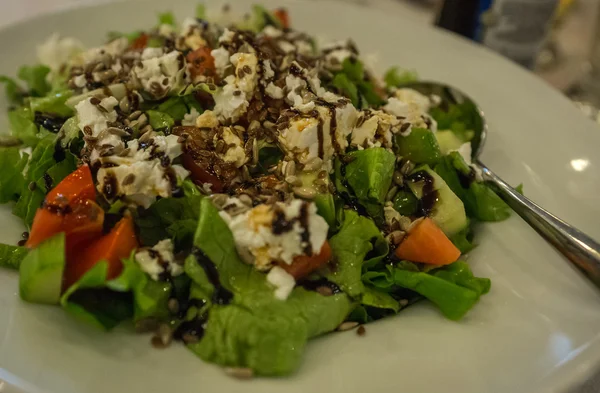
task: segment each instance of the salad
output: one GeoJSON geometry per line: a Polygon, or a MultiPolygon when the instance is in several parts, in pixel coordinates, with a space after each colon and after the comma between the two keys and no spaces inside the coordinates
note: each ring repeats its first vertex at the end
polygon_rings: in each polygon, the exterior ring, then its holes
{"type": "Polygon", "coordinates": [[[7,203],[28,229],[19,245],[0,244],[0,266],[19,270],[20,296],[24,301],[57,305],[75,317],[107,330],[124,323],[141,333],[150,332],[152,345],[162,348],[177,340],[204,360],[226,367],[234,376],[285,375],[297,370],[308,339],[333,331],[357,328],[358,335],[365,334],[364,324],[392,315],[420,300],[431,301],[447,319],[460,320],[490,288],[490,279],[474,277],[463,256],[474,247],[473,230],[477,222],[505,220],[511,212],[471,165],[471,143],[477,143],[479,124],[468,104],[452,102],[435,95],[425,95],[410,87],[416,73],[392,67],[381,80],[361,59],[358,49],[350,40],[319,45],[311,35],[291,29],[287,12],[255,6],[250,14],[237,18],[227,6],[209,18],[201,5],[195,15],[178,23],[171,13],[160,14],[157,24],[145,31],[110,33],[106,44],[86,50],[77,39],[54,35],[37,48],[39,64],[20,67],[16,78],[1,77],[6,93],[11,133],[0,136],[0,203],[7,203]]]}

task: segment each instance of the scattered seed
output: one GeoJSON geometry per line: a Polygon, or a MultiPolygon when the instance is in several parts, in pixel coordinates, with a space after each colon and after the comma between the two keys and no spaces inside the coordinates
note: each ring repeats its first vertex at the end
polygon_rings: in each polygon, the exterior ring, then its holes
{"type": "Polygon", "coordinates": [[[408,305],[409,303],[410,302],[406,299],[401,299],[399,302],[400,306],[404,307],[408,305]]]}
{"type": "Polygon", "coordinates": [[[37,187],[36,183],[34,182],[30,182],[28,185],[28,189],[31,191],[35,191],[37,187]]]}
{"type": "Polygon", "coordinates": [[[182,335],[182,339],[185,344],[190,344],[195,343],[199,341],[199,337],[198,336],[191,333],[187,333],[187,332],[182,335]]]}
{"type": "Polygon", "coordinates": [[[328,182],[326,178],[318,178],[312,182],[316,186],[327,186],[328,182]]]}
{"type": "Polygon", "coordinates": [[[238,198],[242,203],[248,206],[252,206],[253,202],[251,197],[249,195],[245,194],[241,194],[238,198]]]}
{"type": "Polygon", "coordinates": [[[123,179],[122,184],[124,186],[126,186],[134,183],[136,177],[135,174],[131,173],[132,174],[129,174],[123,179]]]}
{"type": "Polygon", "coordinates": [[[130,114],[128,117],[129,120],[135,120],[139,118],[142,114],[142,111],[138,110],[130,114]]]}
{"type": "Polygon", "coordinates": [[[358,322],[346,321],[348,322],[344,322],[338,326],[336,330],[339,331],[346,331],[354,328],[358,326],[359,324],[358,322]]]}
{"type": "Polygon", "coordinates": [[[228,197],[226,194],[213,194],[211,197],[211,199],[213,203],[217,208],[221,208],[227,203],[228,197]]]}
{"type": "Polygon", "coordinates": [[[146,134],[150,135],[150,132],[154,130],[150,124],[145,125],[140,131],[140,135],[144,135],[146,134]]]}
{"type": "Polygon", "coordinates": [[[365,325],[360,325],[357,330],[357,335],[362,336],[364,336],[366,334],[366,330],[364,326],[365,325]]]}
{"type": "Polygon", "coordinates": [[[393,180],[396,185],[401,186],[403,185],[404,181],[402,173],[399,171],[395,171],[393,176],[393,180]]]}
{"type": "Polygon", "coordinates": [[[130,109],[130,102],[128,97],[126,95],[124,98],[120,100],[119,105],[119,107],[123,113],[128,113],[130,109]]]}
{"type": "Polygon", "coordinates": [[[251,175],[250,175],[248,167],[245,164],[242,168],[242,179],[245,181],[250,181],[251,179],[251,175]]]}
{"type": "Polygon", "coordinates": [[[258,164],[259,156],[259,151],[258,144],[256,139],[253,139],[252,150],[252,161],[253,165],[257,165],[258,164]]]}
{"type": "Polygon", "coordinates": [[[402,165],[400,170],[403,175],[408,175],[415,167],[415,166],[412,162],[408,161],[407,161],[402,165]]]}
{"type": "Polygon", "coordinates": [[[332,296],[333,294],[333,290],[328,286],[320,286],[316,288],[316,292],[324,296],[332,296]]]}
{"type": "Polygon", "coordinates": [[[316,193],[313,189],[302,187],[295,187],[293,190],[294,194],[299,197],[306,199],[312,199],[314,198],[316,193]]]}
{"type": "Polygon", "coordinates": [[[107,130],[108,133],[121,137],[124,137],[129,136],[129,133],[123,129],[115,127],[109,127],[107,130]]]}
{"type": "Polygon", "coordinates": [[[400,128],[400,132],[403,133],[407,131],[411,126],[411,123],[403,123],[400,128]]]}
{"type": "Polygon", "coordinates": [[[233,377],[241,379],[251,379],[253,376],[253,370],[249,368],[237,368],[228,367],[224,368],[225,373],[233,377]]]}
{"type": "MultiPolygon", "coordinates": [[[[296,165],[294,161],[288,161],[286,165],[285,166],[285,175],[288,177],[295,177],[296,171],[296,165]]],[[[292,183],[294,182],[289,182],[292,183]]]]}
{"type": "Polygon", "coordinates": [[[173,314],[177,314],[179,311],[179,301],[175,298],[170,298],[168,301],[167,306],[169,311],[173,314]]]}

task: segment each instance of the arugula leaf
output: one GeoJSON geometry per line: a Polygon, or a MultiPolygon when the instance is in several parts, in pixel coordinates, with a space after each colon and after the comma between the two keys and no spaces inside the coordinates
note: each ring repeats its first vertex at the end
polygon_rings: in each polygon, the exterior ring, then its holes
{"type": "Polygon", "coordinates": [[[44,65],[36,65],[34,66],[22,66],[18,71],[17,77],[27,84],[31,94],[34,96],[41,97],[45,96],[52,89],[46,78],[50,71],[50,68],[44,65]]]}
{"type": "Polygon", "coordinates": [[[206,17],[206,8],[204,4],[201,3],[196,6],[195,15],[195,17],[198,19],[204,20],[206,17]]]}
{"type": "Polygon", "coordinates": [[[15,246],[4,244],[0,244],[0,267],[14,269],[18,270],[22,261],[29,254],[29,249],[25,247],[15,246]]]}
{"type": "Polygon", "coordinates": [[[0,75],[0,83],[4,83],[5,87],[5,94],[10,104],[19,106],[23,104],[23,100],[27,93],[17,84],[15,80],[6,76],[0,75]]]}
{"type": "Polygon", "coordinates": [[[418,74],[413,70],[402,70],[397,67],[393,67],[388,69],[384,75],[384,80],[388,88],[395,87],[399,87],[403,85],[409,83],[418,81],[418,74]]]}
{"type": "Polygon", "coordinates": [[[144,33],[141,31],[136,31],[129,33],[125,33],[113,31],[109,31],[107,35],[108,42],[110,42],[116,39],[124,37],[128,39],[129,43],[131,43],[141,36],[144,33]]]}
{"type": "Polygon", "coordinates": [[[51,166],[44,174],[44,175],[35,182],[37,187],[38,188],[44,190],[46,194],[55,187],[67,176],[77,169],[77,157],[67,150],[65,153],[65,159],[51,166]]]}
{"type": "Polygon", "coordinates": [[[25,179],[23,172],[29,156],[26,154],[21,155],[19,147],[8,147],[4,148],[0,148],[0,167],[3,169],[0,172],[0,203],[5,203],[18,200],[20,194],[25,186],[25,179]]]}

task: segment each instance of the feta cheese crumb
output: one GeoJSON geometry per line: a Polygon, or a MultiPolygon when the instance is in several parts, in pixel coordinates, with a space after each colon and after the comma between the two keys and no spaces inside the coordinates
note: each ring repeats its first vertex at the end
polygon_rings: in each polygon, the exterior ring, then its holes
{"type": "Polygon", "coordinates": [[[274,292],[275,297],[280,300],[286,300],[294,288],[296,283],[294,277],[289,274],[282,268],[278,266],[274,266],[267,275],[267,281],[276,288],[274,292]]]}
{"type": "Polygon", "coordinates": [[[230,65],[230,55],[228,50],[222,47],[220,47],[211,51],[211,55],[214,59],[215,67],[217,72],[219,76],[223,77],[227,69],[230,65]]]}
{"type": "Polygon", "coordinates": [[[149,93],[158,98],[163,97],[172,89],[183,82],[184,73],[182,67],[185,63],[181,61],[181,54],[177,51],[173,51],[169,53],[162,55],[162,48],[146,48],[142,55],[141,66],[137,66],[131,71],[140,82],[141,87],[149,93]]]}
{"type": "Polygon", "coordinates": [[[159,242],[153,247],[149,249],[143,249],[135,254],[135,258],[141,269],[149,275],[153,280],[157,281],[160,279],[160,275],[166,272],[172,276],[177,276],[183,273],[183,267],[175,261],[174,254],[174,248],[171,239],[166,239],[159,242]]]}
{"type": "Polygon", "coordinates": [[[236,83],[236,76],[231,75],[225,78],[226,84],[222,89],[217,90],[213,97],[215,102],[214,113],[219,119],[224,121],[231,120],[231,122],[237,121],[241,115],[245,113],[250,103],[246,99],[245,95],[238,87],[236,83]]]}
{"type": "Polygon", "coordinates": [[[247,160],[242,140],[234,133],[230,127],[224,127],[221,132],[216,134],[214,138],[215,146],[219,139],[223,140],[227,149],[223,152],[218,155],[224,160],[222,161],[234,163],[237,168],[238,168],[245,164],[247,160]]]}
{"type": "Polygon", "coordinates": [[[328,226],[325,220],[317,214],[316,205],[299,199],[295,199],[286,203],[278,202],[273,205],[259,205],[241,214],[233,216],[224,210],[220,212],[221,217],[225,220],[233,234],[239,252],[242,256],[248,254],[253,258],[252,262],[258,270],[267,270],[276,262],[291,264],[296,256],[303,255],[312,255],[319,252],[327,237],[328,226]]]}
{"type": "Polygon", "coordinates": [[[190,112],[184,115],[184,117],[182,121],[182,125],[185,126],[193,126],[195,125],[200,114],[196,109],[197,108],[192,108],[190,112]]]}

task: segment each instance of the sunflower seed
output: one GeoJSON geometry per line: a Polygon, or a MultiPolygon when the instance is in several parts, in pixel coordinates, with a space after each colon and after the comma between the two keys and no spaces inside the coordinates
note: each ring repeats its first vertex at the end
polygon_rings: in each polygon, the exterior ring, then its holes
{"type": "Polygon", "coordinates": [[[316,193],[314,189],[303,187],[295,187],[293,190],[294,194],[299,197],[306,199],[312,199],[315,197],[316,193]]]}
{"type": "Polygon", "coordinates": [[[233,377],[241,379],[251,379],[253,376],[253,370],[249,368],[239,368],[228,367],[224,368],[225,373],[233,377]]]}
{"type": "Polygon", "coordinates": [[[304,165],[304,170],[307,171],[314,171],[321,168],[323,165],[323,161],[319,157],[315,157],[310,160],[304,165]]]}
{"type": "Polygon", "coordinates": [[[215,146],[215,149],[216,153],[221,154],[222,154],[226,151],[227,147],[224,141],[222,140],[218,140],[215,146]]]}
{"type": "Polygon", "coordinates": [[[401,166],[400,170],[403,175],[408,175],[415,167],[415,166],[412,162],[408,161],[407,161],[401,166]]]}
{"type": "Polygon", "coordinates": [[[242,203],[248,206],[252,206],[253,202],[251,197],[249,195],[245,194],[241,194],[238,198],[242,203]]]}
{"type": "Polygon", "coordinates": [[[185,344],[190,344],[195,343],[199,341],[199,337],[198,336],[191,333],[187,333],[187,332],[182,335],[182,339],[185,344]]]}
{"type": "Polygon", "coordinates": [[[316,288],[316,292],[317,292],[323,296],[332,296],[333,294],[333,289],[328,286],[320,286],[316,288]]]}
{"type": "Polygon", "coordinates": [[[121,137],[124,137],[129,136],[129,133],[123,129],[122,129],[115,127],[109,127],[107,130],[108,133],[121,137]]]}
{"type": "Polygon", "coordinates": [[[398,190],[398,188],[397,186],[393,186],[388,192],[386,195],[385,199],[386,201],[390,201],[393,199],[396,194],[398,190]]]}
{"type": "Polygon", "coordinates": [[[312,182],[316,186],[327,186],[328,182],[325,178],[318,178],[312,182]]]}
{"type": "Polygon", "coordinates": [[[362,336],[364,336],[366,334],[366,330],[364,326],[365,325],[360,325],[357,330],[357,335],[362,336]]]}
{"type": "Polygon", "coordinates": [[[267,129],[271,130],[275,128],[275,123],[267,120],[262,123],[263,127],[267,128],[267,129]]]}
{"type": "Polygon", "coordinates": [[[251,179],[251,175],[250,175],[248,167],[245,164],[242,168],[242,179],[245,181],[250,181],[251,179]]]}
{"type": "Polygon", "coordinates": [[[130,114],[128,117],[129,120],[135,120],[139,118],[142,114],[142,111],[138,110],[130,114]]]}
{"type": "Polygon", "coordinates": [[[253,139],[252,150],[252,161],[253,165],[257,165],[259,160],[259,151],[258,144],[256,139],[253,139]]]}
{"type": "Polygon", "coordinates": [[[228,197],[226,194],[213,194],[211,197],[211,199],[213,203],[217,208],[221,208],[227,203],[228,197]]]}
{"type": "Polygon", "coordinates": [[[348,322],[344,322],[338,326],[336,330],[339,331],[346,331],[354,328],[358,326],[360,324],[357,322],[346,321],[348,322]]]}
{"type": "Polygon", "coordinates": [[[288,177],[293,177],[296,173],[296,165],[294,161],[288,161],[286,165],[285,166],[285,175],[288,177]]]}
{"type": "Polygon", "coordinates": [[[129,155],[130,151],[130,149],[128,148],[126,148],[120,152],[119,155],[119,156],[124,157],[128,155],[129,155]]]}
{"type": "Polygon", "coordinates": [[[145,126],[140,130],[140,135],[150,134],[151,131],[153,131],[153,129],[151,125],[149,124],[145,126]]]}
{"type": "Polygon", "coordinates": [[[134,183],[136,178],[135,174],[131,173],[132,174],[128,174],[123,180],[121,185],[126,186],[134,183]]]}
{"type": "Polygon", "coordinates": [[[175,298],[170,298],[168,301],[167,306],[169,311],[173,314],[177,314],[179,311],[179,301],[175,298]]]}
{"type": "Polygon", "coordinates": [[[128,97],[126,95],[124,98],[120,100],[119,105],[119,107],[123,113],[128,113],[130,109],[130,102],[128,97]]]}
{"type": "Polygon", "coordinates": [[[409,303],[410,302],[406,299],[401,299],[399,302],[400,306],[404,307],[408,305],[409,303]]]}

